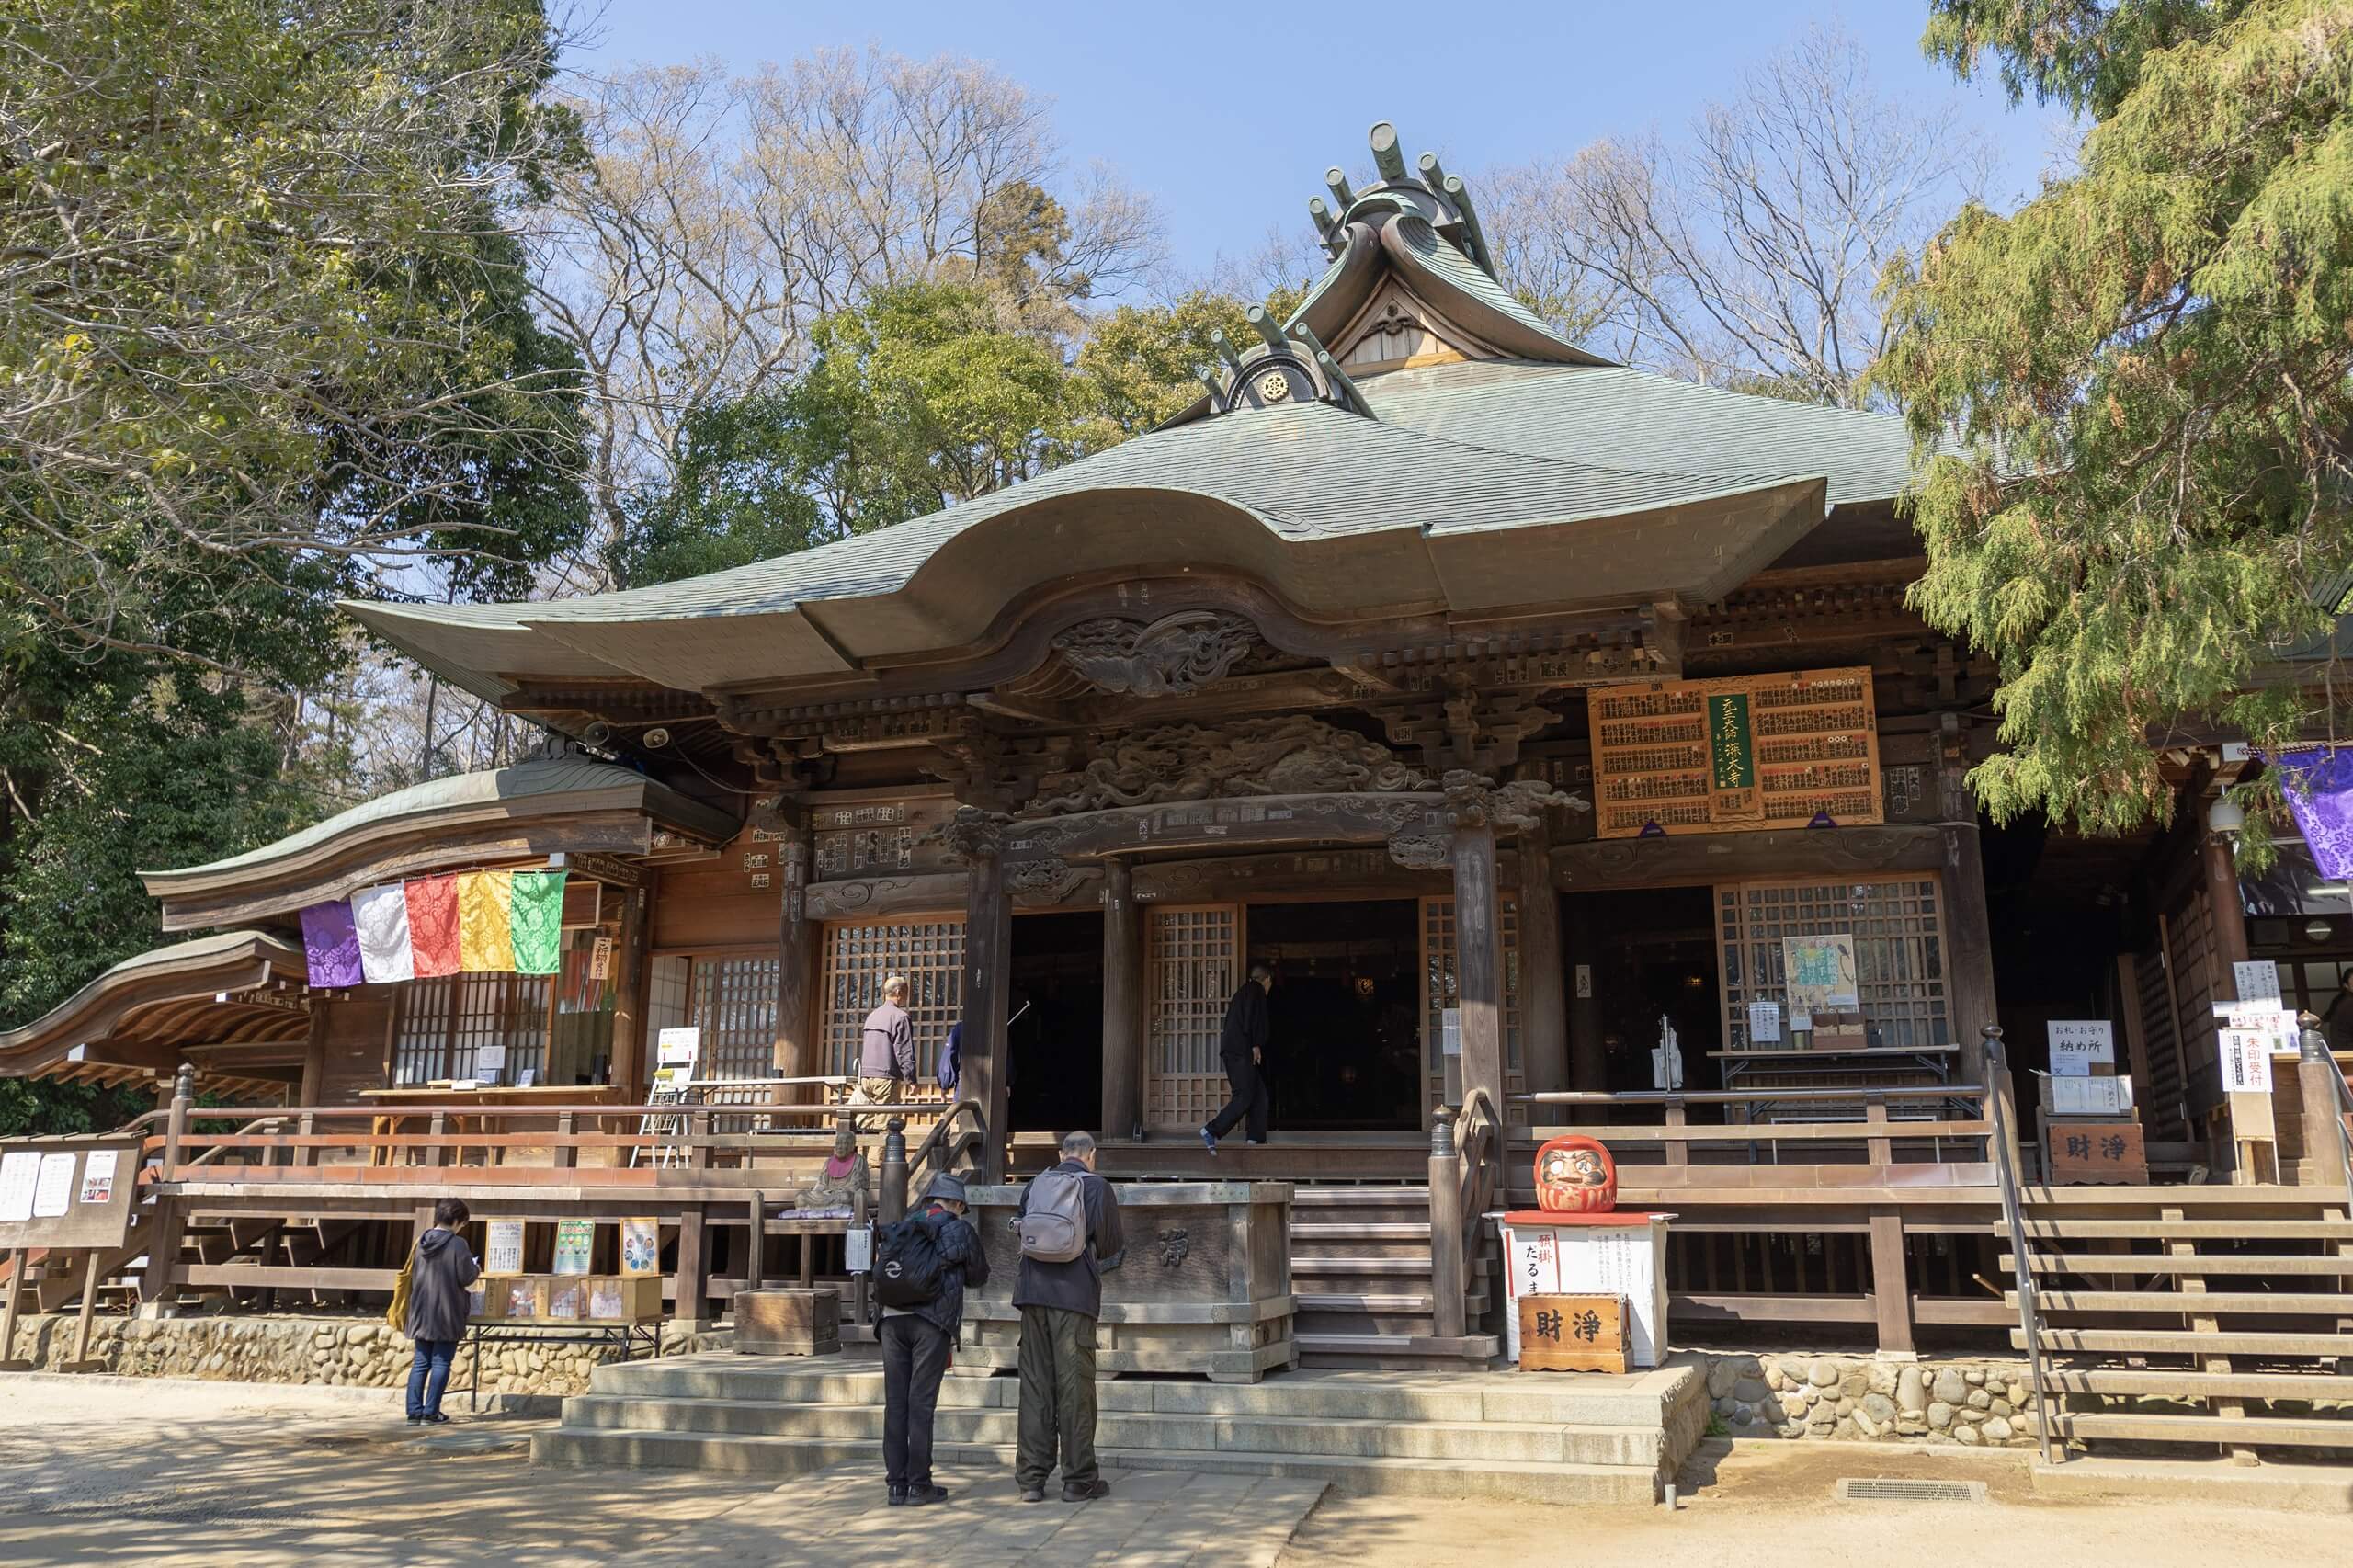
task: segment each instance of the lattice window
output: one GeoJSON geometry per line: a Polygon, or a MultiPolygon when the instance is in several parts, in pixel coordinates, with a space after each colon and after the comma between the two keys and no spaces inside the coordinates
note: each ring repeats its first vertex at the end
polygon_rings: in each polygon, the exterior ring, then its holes
{"type": "MultiPolygon", "coordinates": [[[[1432,1106],[1449,1100],[1443,1051],[1443,1011],[1460,1006],[1456,957],[1456,900],[1450,895],[1436,895],[1422,899],[1423,1056],[1428,1078],[1428,1103],[1432,1106]]],[[[1520,961],[1517,897],[1511,892],[1499,893],[1499,933],[1504,976],[1504,1038],[1506,1095],[1525,1091],[1520,1000],[1520,961]]]]}
{"type": "MultiPolygon", "coordinates": [[[[1836,881],[1754,882],[1720,886],[1717,890],[1726,1038],[1734,1051],[1750,1049],[1745,1011],[1750,1001],[1772,1000],[1783,1004],[1783,1028],[1788,1028],[1783,937],[1850,933],[1854,937],[1859,998],[1870,1045],[1909,1048],[1952,1044],[1939,881],[1933,876],[1917,873],[1836,881]]],[[[1760,1050],[1788,1045],[1784,1040],[1756,1043],[1760,1050]]]]}
{"type": "Polygon", "coordinates": [[[1238,905],[1153,907],[1149,915],[1147,948],[1147,1050],[1146,1120],[1154,1126],[1197,1126],[1208,1120],[1227,1098],[1227,1085],[1218,1050],[1224,1010],[1241,981],[1241,916],[1238,905]]]}
{"type": "Polygon", "coordinates": [[[833,1075],[855,1075],[863,1041],[863,1019],[881,1001],[881,983],[892,973],[906,975],[912,987],[909,1002],[921,1077],[929,1078],[947,1031],[961,1018],[965,924],[961,915],[865,925],[836,923],[825,926],[821,988],[820,1053],[823,1073],[833,1075]]]}
{"type": "Polygon", "coordinates": [[[459,974],[403,983],[393,1044],[394,1081],[398,1085],[474,1079],[514,1084],[525,1071],[542,1072],[550,1022],[550,976],[508,974],[459,974]],[[483,1045],[505,1045],[505,1062],[495,1069],[479,1070],[477,1053],[483,1045]]]}
{"type": "Polygon", "coordinates": [[[779,967],[775,956],[698,958],[694,960],[688,990],[688,1023],[700,1028],[697,1077],[704,1079],[754,1079],[772,1076],[777,998],[779,967]]]}

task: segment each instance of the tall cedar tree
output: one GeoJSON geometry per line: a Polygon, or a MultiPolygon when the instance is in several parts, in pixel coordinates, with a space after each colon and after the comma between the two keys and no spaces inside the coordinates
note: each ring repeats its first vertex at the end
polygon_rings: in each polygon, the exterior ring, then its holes
{"type": "MultiPolygon", "coordinates": [[[[1967,207],[1922,255],[1892,267],[1885,283],[1900,334],[1875,374],[1908,411],[1919,458],[1911,506],[1929,559],[1913,601],[1932,624],[1993,653],[2004,749],[1970,776],[1996,822],[2036,810],[2086,832],[2118,832],[2171,812],[2154,747],[2171,737],[2236,730],[2269,752],[2336,726],[2315,664],[2283,657],[2327,631],[2353,566],[2347,486],[2353,410],[2353,4],[2339,0],[2197,5],[2177,0],[1937,0],[1925,46],[1968,76],[1994,58],[2014,97],[2029,93],[2094,117],[2075,171],[2008,216],[1967,207]]],[[[2249,801],[2260,821],[2280,806],[2276,792],[2249,801]]]]}

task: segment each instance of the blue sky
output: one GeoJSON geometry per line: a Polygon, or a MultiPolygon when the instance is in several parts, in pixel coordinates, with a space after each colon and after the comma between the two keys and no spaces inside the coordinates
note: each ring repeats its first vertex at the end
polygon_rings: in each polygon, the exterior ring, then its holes
{"type": "Polygon", "coordinates": [[[879,46],[916,56],[948,52],[984,59],[1054,102],[1054,119],[1074,164],[1100,156],[1163,206],[1176,263],[1188,271],[1256,249],[1272,223],[1298,226],[1328,164],[1364,164],[1366,127],[1393,119],[1410,155],[1434,149],[1451,169],[1472,169],[1571,151],[1603,135],[1677,130],[1706,99],[1729,95],[1745,62],[1786,45],[1815,19],[1836,19],[1867,49],[1883,93],[1954,98],[1995,137],[2004,159],[1995,195],[2029,188],[2050,136],[2043,110],[2009,108],[1996,84],[1961,85],[1923,60],[1916,43],[1927,8],[1913,0],[1858,0],[1843,7],[1774,0],[1652,0],[1648,5],[1492,0],[1487,5],[1233,3],[951,4],[891,0],[815,6],[790,0],[609,0],[593,45],[572,57],[584,69],[710,56],[747,68],[824,46],[879,46]]]}

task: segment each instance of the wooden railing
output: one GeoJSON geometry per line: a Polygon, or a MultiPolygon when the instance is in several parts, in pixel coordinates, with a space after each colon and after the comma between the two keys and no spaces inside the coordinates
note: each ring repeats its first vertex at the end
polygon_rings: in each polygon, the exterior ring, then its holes
{"type": "MultiPolygon", "coordinates": [[[[2018,1135],[2014,1093],[1998,1093],[1989,1097],[1989,1111],[1996,1128],[1992,1142],[2000,1193],[2004,1228],[2013,1256],[2013,1279],[2024,1343],[2028,1354],[2041,1457],[2046,1465],[2054,1461],[2052,1424],[2039,1415],[2051,1409],[2039,1322],[2039,1305],[2024,1222],[2020,1176],[2017,1166],[2018,1135]]],[[[2006,1086],[2011,1081],[2000,1027],[1992,1024],[1984,1027],[1983,1051],[1989,1083],[2006,1086]]]]}
{"type": "Polygon", "coordinates": [[[1951,1166],[1958,1185],[1990,1185],[1991,1170],[1983,1146],[1995,1124],[1982,1116],[1898,1117],[1893,1111],[1909,1104],[1983,1109],[1986,1090],[1972,1084],[1728,1091],[1652,1091],[1615,1094],[1554,1090],[1511,1096],[1515,1107],[1574,1106],[1659,1114],[1657,1123],[1532,1124],[1518,1131],[1532,1142],[1576,1133],[1609,1145],[1636,1184],[1668,1186],[1770,1186],[1775,1169],[1794,1166],[1842,1170],[1841,1183],[1870,1185],[1870,1171],[1900,1166],[1951,1166]],[[1859,1108],[1859,1119],[1692,1121],[1694,1107],[1722,1107],[1729,1112],[1752,1108],[1762,1100],[1782,1107],[1859,1108]],[[1898,1161],[1899,1147],[1927,1159],[1898,1161]],[[1756,1170],[1755,1176],[1735,1175],[1743,1166],[1756,1170]]]}

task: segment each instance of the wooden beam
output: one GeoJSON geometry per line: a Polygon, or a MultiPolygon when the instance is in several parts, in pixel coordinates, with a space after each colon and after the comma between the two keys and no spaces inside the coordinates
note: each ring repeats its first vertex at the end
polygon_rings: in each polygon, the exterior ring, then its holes
{"type": "Polygon", "coordinates": [[[1946,845],[1936,824],[1897,824],[1590,841],[1554,846],[1552,857],[1555,883],[1572,892],[1699,885],[1760,876],[1842,875],[1852,872],[1939,869],[1946,862],[1946,845]]]}
{"type": "Polygon", "coordinates": [[[1528,1088],[1536,1092],[1562,1091],[1570,1087],[1568,1021],[1559,892],[1552,880],[1550,824],[1541,817],[1518,834],[1515,884],[1519,965],[1520,1033],[1523,1076],[1528,1088]]]}
{"type": "Polygon", "coordinates": [[[778,999],[772,1061],[787,1077],[813,1076],[822,1072],[814,1025],[814,930],[808,916],[808,883],[812,843],[804,822],[795,820],[787,824],[790,837],[778,846],[784,877],[779,917],[778,999]]]}
{"type": "Polygon", "coordinates": [[[1455,882],[1456,959],[1461,1022],[1461,1098],[1466,1104],[1474,1090],[1484,1090],[1501,1115],[1505,1093],[1502,1028],[1503,979],[1499,923],[1495,835],[1491,824],[1457,825],[1452,834],[1451,861],[1455,882]]]}
{"type": "Polygon", "coordinates": [[[1984,1070],[1982,1028],[1999,1020],[1993,966],[1990,920],[1978,828],[1972,821],[1939,828],[1944,852],[1943,872],[1945,920],[1944,953],[1949,991],[1949,1022],[1961,1051],[1957,1071],[1961,1082],[1981,1083],[1984,1070]]]}
{"type": "Polygon", "coordinates": [[[1115,858],[1106,861],[1103,892],[1102,1110],[1100,1130],[1105,1138],[1124,1138],[1142,1123],[1144,1039],[1143,949],[1142,912],[1135,897],[1133,869],[1128,861],[1115,858]]]}
{"type": "Polygon", "coordinates": [[[1009,1104],[1006,1071],[1011,909],[1004,886],[1004,862],[993,852],[970,856],[962,985],[961,1079],[959,1095],[980,1105],[987,1136],[978,1156],[982,1181],[992,1183],[1003,1180],[1009,1104]]]}
{"type": "Polygon", "coordinates": [[[1442,794],[1415,793],[1270,795],[1131,807],[1010,822],[1005,824],[1003,859],[1011,864],[1054,858],[1072,860],[1148,848],[1156,852],[1249,844],[1383,841],[1405,834],[1443,834],[1447,825],[1442,794]]]}

